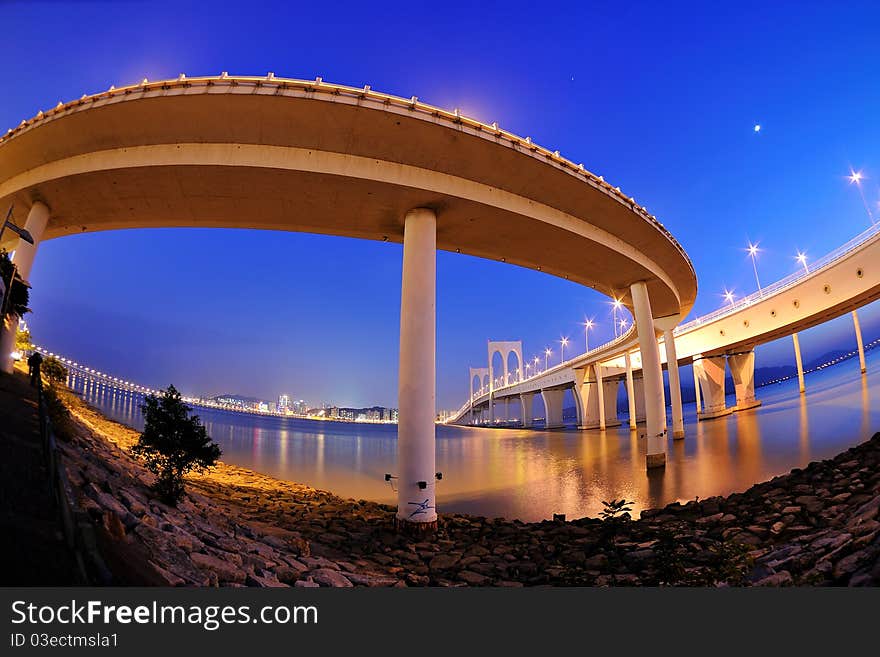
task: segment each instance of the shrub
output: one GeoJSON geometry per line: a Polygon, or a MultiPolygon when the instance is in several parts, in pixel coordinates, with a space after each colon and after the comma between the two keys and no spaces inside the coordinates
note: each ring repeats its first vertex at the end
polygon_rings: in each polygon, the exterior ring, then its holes
{"type": "Polygon", "coordinates": [[[41,372],[46,375],[52,385],[55,385],[60,383],[66,381],[68,373],[67,369],[55,356],[50,356],[44,360],[41,366],[41,372]]]}
{"type": "Polygon", "coordinates": [[[55,388],[49,387],[43,390],[43,396],[45,401],[49,419],[52,425],[56,438],[66,441],[70,441],[75,436],[76,432],[75,424],[70,412],[55,388]]]}
{"type": "Polygon", "coordinates": [[[135,455],[144,459],[148,468],[158,476],[154,489],[163,502],[175,506],[184,493],[184,476],[194,470],[201,471],[214,465],[221,454],[219,446],[212,441],[197,415],[189,415],[192,409],[183,402],[179,392],[171,385],[158,396],[149,395],[141,407],[144,418],[144,429],[132,451],[135,455]]]}

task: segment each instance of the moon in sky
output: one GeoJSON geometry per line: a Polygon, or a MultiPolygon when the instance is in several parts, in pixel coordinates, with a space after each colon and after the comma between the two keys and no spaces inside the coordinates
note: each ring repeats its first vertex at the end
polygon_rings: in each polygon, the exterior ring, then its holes
{"type": "Polygon", "coordinates": [[[755,133],[757,133],[761,131],[761,125],[759,124],[755,124],[753,129],[755,133]]]}

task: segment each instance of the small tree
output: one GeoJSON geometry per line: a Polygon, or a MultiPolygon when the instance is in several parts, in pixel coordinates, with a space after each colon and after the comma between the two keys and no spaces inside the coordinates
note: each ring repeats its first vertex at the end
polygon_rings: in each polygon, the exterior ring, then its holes
{"type": "Polygon", "coordinates": [[[28,329],[19,329],[16,334],[16,350],[20,352],[28,351],[32,348],[31,335],[28,329]]]}
{"type": "Polygon", "coordinates": [[[50,356],[44,360],[41,366],[41,371],[46,375],[52,386],[67,380],[68,370],[55,356],[50,356]]]}
{"type": "Polygon", "coordinates": [[[175,506],[184,493],[184,475],[194,470],[203,470],[214,465],[221,454],[221,448],[211,440],[197,415],[189,415],[192,409],[183,402],[178,391],[171,385],[158,396],[149,395],[141,407],[144,418],[144,429],[132,451],[135,455],[144,459],[148,468],[159,477],[154,487],[162,502],[175,506]]]}
{"type": "Polygon", "coordinates": [[[5,316],[0,317],[1,324],[7,317],[20,318],[30,311],[28,306],[29,300],[29,290],[15,270],[14,265],[5,249],[0,251],[0,274],[7,292],[8,300],[6,301],[5,316]]]}

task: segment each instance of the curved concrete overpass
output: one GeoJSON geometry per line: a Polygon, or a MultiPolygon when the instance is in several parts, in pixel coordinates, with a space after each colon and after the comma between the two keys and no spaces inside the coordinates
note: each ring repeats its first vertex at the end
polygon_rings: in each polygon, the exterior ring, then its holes
{"type": "Polygon", "coordinates": [[[404,216],[410,208],[427,207],[439,212],[436,247],[533,268],[618,296],[634,281],[646,281],[656,316],[687,313],[696,298],[696,279],[688,257],[668,231],[638,203],[579,165],[509,132],[418,101],[320,81],[221,76],[152,82],[89,96],[40,113],[0,139],[0,208],[15,202],[23,210],[39,199],[52,209],[44,240],[79,232],[123,228],[171,226],[242,227],[302,231],[401,242],[404,216]]]}
{"type": "MultiPolygon", "coordinates": [[[[235,227],[310,232],[403,243],[398,463],[399,519],[406,524],[434,524],[435,250],[439,248],[528,267],[626,299],[646,327],[658,318],[682,318],[695,303],[696,277],[686,253],[669,232],[637,202],[578,164],[507,131],[418,101],[347,86],[274,77],[237,77],[225,75],[147,82],[80,98],[40,113],[0,138],[0,208],[15,207],[16,222],[27,214],[26,227],[36,239],[35,247],[8,237],[3,246],[16,250],[15,264],[26,279],[40,241],[90,231],[152,227],[235,227]]],[[[3,353],[7,368],[11,330],[6,331],[3,353]]]]}

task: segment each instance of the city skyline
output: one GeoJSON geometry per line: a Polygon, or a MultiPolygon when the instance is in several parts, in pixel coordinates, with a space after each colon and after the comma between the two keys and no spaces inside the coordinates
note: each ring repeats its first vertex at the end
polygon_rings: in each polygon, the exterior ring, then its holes
{"type": "MultiPolygon", "coordinates": [[[[616,18],[595,8],[564,9],[555,14],[514,8],[509,15],[540,27],[530,44],[476,48],[479,24],[458,28],[451,48],[434,44],[404,45],[394,56],[378,53],[356,60],[351,49],[332,49],[308,34],[294,44],[248,41],[219,46],[197,39],[181,47],[170,33],[132,42],[124,59],[108,71],[103,48],[112,48],[124,15],[111,7],[59,8],[48,23],[34,21],[35,8],[17,4],[6,9],[16,39],[29,40],[37,23],[47,47],[25,66],[0,63],[5,77],[23,91],[0,107],[0,121],[9,127],[60,101],[139,79],[202,73],[236,72],[316,77],[410,95],[503,125],[579,161],[648,206],[693,256],[701,286],[692,317],[725,304],[725,290],[741,298],[757,286],[746,246],[757,243],[760,281],[771,282],[809,263],[865,229],[878,200],[880,133],[874,121],[880,98],[869,73],[877,58],[868,45],[874,8],[856,6],[846,13],[811,9],[789,24],[783,8],[761,7],[757,21],[746,8],[692,30],[701,17],[649,7],[616,18]],[[58,57],[52,34],[79,27],[86,38],[96,30],[110,35],[68,57],[58,57]],[[830,25],[856,34],[845,51],[831,47],[830,25]],[[712,232],[715,225],[736,226],[721,236],[712,232]],[[616,44],[623,33],[637,48],[616,44]],[[849,179],[853,172],[863,172],[857,188],[849,179]],[[407,68],[401,71],[398,57],[409,55],[407,68]]],[[[396,403],[400,246],[329,237],[239,230],[154,229],[73,236],[43,244],[32,277],[35,338],[49,347],[138,381],[221,394],[230,390],[270,399],[281,389],[314,390],[309,395],[355,406],[396,403]]],[[[466,398],[467,367],[484,365],[486,339],[522,339],[529,359],[549,346],[558,360],[560,338],[569,337],[574,351],[582,350],[582,320],[593,316],[592,345],[614,335],[609,300],[574,284],[499,263],[441,252],[438,256],[438,408],[458,407],[466,398]]],[[[804,355],[847,345],[853,328],[843,319],[803,334],[804,355]]],[[[763,364],[791,363],[790,341],[764,346],[763,364]]],[[[880,319],[876,304],[862,311],[866,341],[877,336],[880,319]]],[[[361,9],[352,8],[342,32],[355,37],[361,9]]],[[[379,35],[399,28],[390,9],[379,35]]],[[[149,26],[162,13],[144,10],[142,25],[149,26]]],[[[220,9],[207,23],[229,19],[220,9]]],[[[320,25],[321,15],[305,16],[320,25]]]]}

